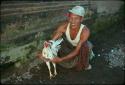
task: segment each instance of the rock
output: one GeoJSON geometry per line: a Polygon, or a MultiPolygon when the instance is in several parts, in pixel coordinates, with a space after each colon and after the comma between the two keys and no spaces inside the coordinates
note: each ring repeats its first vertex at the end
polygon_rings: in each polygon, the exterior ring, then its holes
{"type": "Polygon", "coordinates": [[[113,48],[111,51],[112,52],[114,52],[113,48]]]}
{"type": "Polygon", "coordinates": [[[100,54],[97,55],[100,56],[100,54]]]}
{"type": "Polygon", "coordinates": [[[21,65],[20,61],[19,63],[18,61],[16,64],[15,62],[15,67],[19,68],[21,65]]]}

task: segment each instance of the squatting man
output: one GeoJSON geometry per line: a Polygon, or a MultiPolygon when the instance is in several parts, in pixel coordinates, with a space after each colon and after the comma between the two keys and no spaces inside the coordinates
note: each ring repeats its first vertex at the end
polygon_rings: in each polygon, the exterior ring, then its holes
{"type": "MultiPolygon", "coordinates": [[[[56,30],[55,30],[51,39],[52,40],[56,40],[60,38],[63,38],[63,42],[61,43],[61,47],[59,51],[58,52],[58,56],[54,58],[51,60],[48,61],[52,62],[57,63],[62,66],[66,68],[74,68],[78,71],[85,70],[90,70],[92,67],[89,62],[90,54],[94,53],[92,51],[92,47],[93,47],[91,43],[88,40],[88,39],[90,35],[90,31],[88,27],[85,25],[81,23],[84,21],[85,10],[84,7],[80,6],[76,6],[69,10],[69,12],[67,14],[67,19],[58,26],[56,30]]],[[[41,57],[40,58],[44,60],[46,59],[42,57],[41,57]]]]}

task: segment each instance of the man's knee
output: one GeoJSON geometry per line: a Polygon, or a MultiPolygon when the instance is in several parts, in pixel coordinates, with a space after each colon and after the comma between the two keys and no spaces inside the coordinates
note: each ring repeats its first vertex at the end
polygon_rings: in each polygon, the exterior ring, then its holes
{"type": "Polygon", "coordinates": [[[90,51],[93,47],[93,44],[89,41],[87,41],[87,45],[88,45],[90,51]]]}

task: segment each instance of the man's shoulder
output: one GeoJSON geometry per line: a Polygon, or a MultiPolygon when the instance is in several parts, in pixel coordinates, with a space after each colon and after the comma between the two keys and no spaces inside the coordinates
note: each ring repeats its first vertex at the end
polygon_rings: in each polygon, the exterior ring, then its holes
{"type": "Polygon", "coordinates": [[[58,28],[65,29],[66,29],[67,25],[68,25],[68,21],[66,20],[64,21],[63,21],[58,24],[58,28]]]}
{"type": "Polygon", "coordinates": [[[86,26],[84,26],[82,30],[82,34],[81,32],[82,35],[89,34],[90,34],[90,31],[88,27],[86,26]]]}
{"type": "Polygon", "coordinates": [[[61,21],[59,25],[60,26],[66,26],[68,23],[68,21],[66,20],[62,21],[61,21]]]}
{"type": "Polygon", "coordinates": [[[89,35],[90,35],[90,32],[89,27],[88,29],[85,25],[84,28],[83,27],[80,39],[82,40],[83,38],[83,41],[86,37],[87,40],[89,35]]]}
{"type": "Polygon", "coordinates": [[[88,27],[85,25],[83,28],[83,32],[89,32],[90,31],[88,27]]]}

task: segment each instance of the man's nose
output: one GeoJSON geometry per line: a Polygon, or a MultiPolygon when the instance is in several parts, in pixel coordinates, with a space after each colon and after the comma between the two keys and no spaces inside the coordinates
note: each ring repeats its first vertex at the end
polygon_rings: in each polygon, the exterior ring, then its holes
{"type": "Polygon", "coordinates": [[[71,23],[75,23],[75,19],[73,19],[72,18],[71,23]]]}

